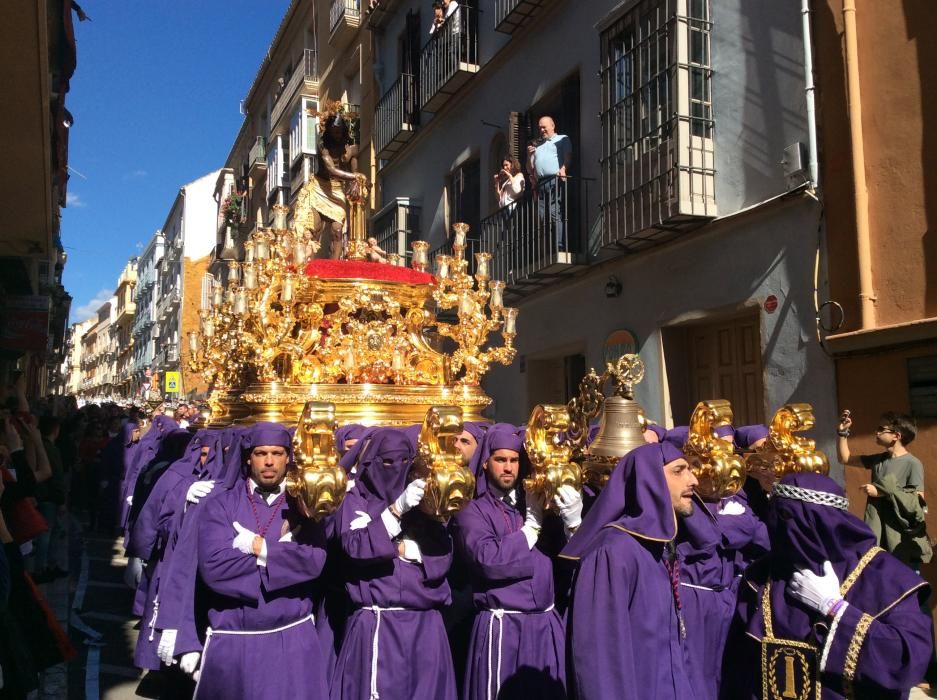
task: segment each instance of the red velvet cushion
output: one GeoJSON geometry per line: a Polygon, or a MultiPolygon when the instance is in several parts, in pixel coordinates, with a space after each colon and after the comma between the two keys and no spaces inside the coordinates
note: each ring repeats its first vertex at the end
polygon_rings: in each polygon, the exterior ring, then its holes
{"type": "Polygon", "coordinates": [[[408,284],[431,284],[435,281],[433,275],[408,268],[381,263],[325,259],[316,259],[308,262],[304,272],[308,276],[325,279],[367,279],[396,282],[408,284]]]}

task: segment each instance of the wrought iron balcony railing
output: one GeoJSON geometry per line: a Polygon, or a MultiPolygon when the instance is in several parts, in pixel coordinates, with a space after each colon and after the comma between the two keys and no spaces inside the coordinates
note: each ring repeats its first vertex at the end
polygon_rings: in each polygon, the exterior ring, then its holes
{"type": "Polygon", "coordinates": [[[413,135],[419,123],[420,108],[417,82],[413,74],[402,74],[380,100],[375,108],[374,127],[374,140],[377,157],[387,159],[399,150],[413,135]]]}
{"type": "Polygon", "coordinates": [[[478,60],[478,40],[476,9],[460,5],[432,35],[421,51],[420,60],[420,99],[421,109],[428,112],[438,111],[479,69],[478,60]]]}
{"type": "Polygon", "coordinates": [[[494,4],[495,14],[494,21],[496,31],[512,34],[526,23],[530,21],[543,5],[547,4],[551,0],[495,0],[494,4]]]}
{"type": "Polygon", "coordinates": [[[304,49],[302,58],[293,71],[290,78],[277,96],[271,114],[270,125],[271,131],[275,131],[281,119],[291,106],[300,92],[314,96],[318,95],[318,75],[317,52],[312,49],[304,49]]]}
{"type": "Polygon", "coordinates": [[[379,246],[388,254],[395,253],[405,258],[411,255],[410,245],[413,241],[418,239],[420,227],[420,207],[411,204],[409,198],[397,198],[374,215],[371,228],[373,235],[377,240],[379,246]]]}

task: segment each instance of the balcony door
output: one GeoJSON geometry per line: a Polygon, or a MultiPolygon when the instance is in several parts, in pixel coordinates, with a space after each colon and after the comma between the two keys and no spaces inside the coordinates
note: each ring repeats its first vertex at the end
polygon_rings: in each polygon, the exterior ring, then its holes
{"type": "Polygon", "coordinates": [[[663,335],[672,413],[675,424],[685,425],[698,402],[710,399],[726,399],[732,404],[734,425],[745,425],[765,422],[764,387],[759,314],[755,312],[732,318],[715,320],[711,322],[664,329],[663,335]]]}
{"type": "Polygon", "coordinates": [[[480,161],[476,158],[461,165],[450,174],[448,181],[449,229],[447,233],[447,238],[451,237],[451,224],[458,222],[470,224],[469,237],[478,238],[481,232],[480,227],[481,196],[480,189],[481,174],[480,169],[480,161]]]}

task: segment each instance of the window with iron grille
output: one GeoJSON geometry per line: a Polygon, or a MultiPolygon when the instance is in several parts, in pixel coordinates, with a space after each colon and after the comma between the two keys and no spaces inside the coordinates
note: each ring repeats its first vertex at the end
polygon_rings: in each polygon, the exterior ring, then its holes
{"type": "Polygon", "coordinates": [[[710,45],[711,28],[709,0],[642,0],[601,33],[603,103],[601,117],[603,135],[602,178],[603,244],[608,245],[627,245],[629,241],[647,241],[664,232],[687,226],[715,216],[713,132],[710,45]]]}

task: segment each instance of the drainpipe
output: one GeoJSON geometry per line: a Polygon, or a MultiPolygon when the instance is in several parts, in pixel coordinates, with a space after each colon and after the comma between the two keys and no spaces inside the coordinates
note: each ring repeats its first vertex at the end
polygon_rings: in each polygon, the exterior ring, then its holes
{"type": "Polygon", "coordinates": [[[875,298],[873,288],[870,242],[869,203],[865,169],[858,49],[857,40],[855,0],[843,0],[843,9],[845,48],[845,63],[847,82],[847,104],[852,146],[853,170],[860,292],[861,318],[861,329],[875,328],[876,322],[875,298]]]}
{"type": "Polygon", "coordinates": [[[814,71],[813,66],[810,10],[810,0],[802,0],[802,25],[804,58],[806,114],[808,131],[809,172],[811,185],[815,190],[819,184],[817,127],[816,116],[814,71]]]}

